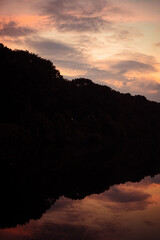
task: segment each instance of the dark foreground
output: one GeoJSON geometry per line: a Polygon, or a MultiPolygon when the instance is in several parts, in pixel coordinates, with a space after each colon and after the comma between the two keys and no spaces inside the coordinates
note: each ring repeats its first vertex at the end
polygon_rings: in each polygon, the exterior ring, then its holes
{"type": "MultiPolygon", "coordinates": [[[[98,239],[102,240],[111,239],[115,240],[119,239],[142,240],[158,240],[160,231],[159,219],[159,211],[160,197],[159,193],[160,185],[160,176],[143,178],[148,175],[154,175],[160,173],[160,164],[154,164],[155,152],[150,152],[149,148],[129,149],[129,144],[127,150],[113,148],[92,150],[86,149],[57,149],[52,156],[50,151],[50,157],[54,159],[54,164],[42,150],[37,156],[37,162],[34,166],[29,163],[25,164],[21,163],[3,167],[3,171],[1,171],[1,194],[0,209],[1,213],[0,220],[0,240],[37,240],[48,239],[67,240],[71,239],[86,240],[90,240],[98,239]],[[46,165],[42,164],[44,157],[46,165]]],[[[157,157],[156,162],[159,162],[157,157]]]]}
{"type": "Polygon", "coordinates": [[[109,146],[104,149],[72,148],[58,148],[53,151],[47,148],[44,153],[44,148],[37,149],[36,155],[30,157],[30,161],[26,162],[20,161],[1,166],[1,173],[0,177],[1,187],[1,206],[0,227],[3,228],[14,227],[20,224],[24,224],[31,219],[37,219],[41,218],[42,214],[48,209],[62,196],[72,199],[82,199],[92,194],[98,194],[108,189],[115,184],[123,183],[127,181],[140,181],[144,176],[158,174],[160,171],[159,155],[156,149],[151,149],[149,144],[144,146],[142,145],[136,148],[133,143],[124,147],[122,146],[109,146]]]}

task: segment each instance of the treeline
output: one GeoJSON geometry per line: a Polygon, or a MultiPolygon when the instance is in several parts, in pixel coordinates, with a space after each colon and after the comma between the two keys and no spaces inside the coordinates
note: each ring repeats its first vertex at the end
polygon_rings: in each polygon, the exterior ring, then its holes
{"type": "Polygon", "coordinates": [[[148,101],[144,96],[132,96],[129,94],[121,94],[106,86],[95,84],[90,80],[81,78],[68,81],[61,76],[59,72],[52,63],[48,60],[43,59],[34,54],[27,51],[11,50],[1,44],[0,49],[0,69],[1,73],[0,92],[0,105],[1,113],[0,117],[1,135],[8,139],[8,135],[12,135],[15,140],[20,142],[31,141],[59,144],[86,144],[93,145],[124,141],[128,139],[138,141],[144,141],[147,139],[155,142],[159,140],[160,121],[160,104],[148,101]]]}

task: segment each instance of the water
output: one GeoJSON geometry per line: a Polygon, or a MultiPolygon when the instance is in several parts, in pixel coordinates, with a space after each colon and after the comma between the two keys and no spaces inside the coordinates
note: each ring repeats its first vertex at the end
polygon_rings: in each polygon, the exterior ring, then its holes
{"type": "Polygon", "coordinates": [[[99,194],[93,194],[81,200],[72,200],[62,196],[52,205],[50,209],[46,211],[40,219],[36,220],[31,220],[24,225],[13,228],[3,229],[0,230],[0,239],[3,240],[54,240],[70,240],[74,239],[81,240],[96,240],[94,239],[103,240],[160,240],[160,174],[153,177],[148,176],[139,182],[134,183],[128,182],[122,184],[111,186],[106,192],[99,194]]]}

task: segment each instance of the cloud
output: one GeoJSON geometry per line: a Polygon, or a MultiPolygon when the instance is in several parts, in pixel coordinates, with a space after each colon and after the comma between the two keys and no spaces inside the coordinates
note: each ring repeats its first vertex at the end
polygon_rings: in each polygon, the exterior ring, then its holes
{"type": "Polygon", "coordinates": [[[156,47],[160,47],[160,42],[159,42],[155,44],[156,47]]]}
{"type": "Polygon", "coordinates": [[[99,83],[104,84],[106,80],[110,80],[112,82],[117,81],[124,83],[131,81],[131,79],[127,79],[126,77],[115,73],[111,71],[105,70],[95,67],[94,67],[88,63],[84,63],[81,58],[75,62],[76,61],[64,60],[59,60],[55,58],[54,60],[53,58],[54,63],[61,69],[62,68],[70,69],[70,72],[77,70],[78,73],[79,71],[79,75],[77,74],[74,76],[73,74],[71,78],[71,76],[64,74],[65,77],[69,79],[75,78],[80,77],[84,77],[92,80],[95,82],[99,83]]]}
{"type": "Polygon", "coordinates": [[[121,44],[125,44],[125,45],[135,41],[138,38],[140,38],[144,35],[135,27],[121,26],[119,25],[115,30],[112,35],[107,38],[108,40],[109,38],[111,42],[115,42],[116,44],[117,40],[119,43],[121,40],[121,44]]]}
{"type": "Polygon", "coordinates": [[[150,100],[155,101],[160,103],[160,91],[156,91],[152,93],[146,93],[145,96],[150,100]]]}
{"type": "Polygon", "coordinates": [[[144,63],[132,60],[123,60],[119,62],[118,63],[111,66],[112,69],[117,70],[118,70],[119,74],[124,74],[130,71],[143,72],[155,72],[156,70],[156,68],[152,65],[151,65],[144,63]]]}
{"type": "Polygon", "coordinates": [[[101,201],[92,201],[92,198],[85,199],[80,201],[76,200],[73,201],[63,197],[61,197],[51,208],[48,213],[44,214],[43,219],[36,222],[32,220],[30,226],[31,226],[30,231],[33,235],[29,239],[37,240],[46,239],[50,240],[52,239],[63,240],[61,239],[70,240],[75,239],[79,240],[110,239],[113,234],[119,235],[119,234],[124,232],[124,228],[126,232],[128,229],[127,227],[123,228],[121,223],[110,219],[105,215],[106,206],[101,205],[101,201]],[[100,208],[101,209],[97,208],[97,203],[100,208]]]}
{"type": "Polygon", "coordinates": [[[43,14],[45,14],[53,16],[53,15],[62,16],[65,14],[70,15],[72,15],[76,13],[80,15],[93,15],[102,11],[106,5],[106,4],[110,5],[109,4],[106,0],[93,1],[95,0],[88,0],[87,2],[84,0],[79,1],[77,0],[49,0],[44,3],[43,1],[39,2],[40,10],[41,10],[43,14]]]}
{"type": "Polygon", "coordinates": [[[140,183],[144,185],[150,185],[155,183],[156,184],[160,184],[160,174],[158,174],[153,177],[148,176],[143,179],[140,183]]]}
{"type": "Polygon", "coordinates": [[[117,6],[113,6],[110,1],[105,0],[101,0],[97,1],[91,0],[86,1],[84,0],[80,1],[76,0],[50,0],[45,2],[40,1],[38,6],[34,6],[40,11],[41,15],[48,16],[49,24],[51,24],[55,27],[60,31],[64,31],[85,32],[91,32],[110,31],[114,29],[114,21],[110,21],[110,15],[112,18],[114,14],[115,15],[120,14],[124,16],[125,10],[117,6]]]}
{"type": "Polygon", "coordinates": [[[14,38],[18,37],[25,36],[35,33],[36,31],[30,28],[26,27],[22,27],[17,25],[16,22],[12,21],[8,23],[1,23],[0,34],[0,36],[6,37],[5,36],[14,38]]]}
{"type": "Polygon", "coordinates": [[[141,62],[151,65],[152,64],[156,64],[157,62],[155,56],[146,54],[139,52],[133,51],[123,50],[123,51],[116,54],[115,55],[115,56],[113,57],[122,59],[124,60],[128,60],[126,61],[131,60],[141,62]]]}
{"type": "Polygon", "coordinates": [[[128,182],[124,184],[128,187],[132,187],[137,188],[137,187],[143,189],[152,188],[151,185],[156,184],[158,184],[159,186],[160,182],[160,174],[158,174],[152,177],[150,176],[143,177],[145,178],[140,181],[141,182],[136,182],[132,183],[134,182],[128,182]]]}
{"type": "Polygon", "coordinates": [[[106,197],[110,200],[114,202],[125,203],[142,202],[146,201],[151,195],[147,193],[142,192],[137,190],[128,190],[115,186],[111,188],[110,189],[110,190],[106,192],[105,197],[106,197]]]}
{"type": "Polygon", "coordinates": [[[60,20],[62,21],[57,21],[56,26],[60,31],[71,31],[82,32],[86,32],[90,31],[95,32],[103,30],[111,30],[112,26],[112,24],[108,21],[106,21],[100,18],[96,17],[77,17],[73,16],[65,17],[64,15],[63,19],[60,20]]]}
{"type": "Polygon", "coordinates": [[[151,179],[152,184],[153,183],[160,184],[160,174],[156,175],[152,178],[151,179]]]}
{"type": "Polygon", "coordinates": [[[37,52],[42,55],[48,57],[52,59],[60,59],[65,60],[63,59],[68,59],[72,58],[73,59],[78,59],[78,58],[83,56],[81,56],[81,52],[77,51],[76,49],[69,45],[59,41],[45,39],[43,38],[38,37],[35,39],[29,38],[25,41],[28,46],[32,48],[37,52]]]}
{"type": "Polygon", "coordinates": [[[151,199],[151,195],[142,191],[125,187],[120,185],[118,186],[115,185],[101,195],[101,199],[105,204],[106,200],[109,201],[107,205],[108,209],[109,208],[113,211],[123,211],[127,212],[132,211],[145,210],[148,206],[148,205],[153,203],[153,201],[151,199]]]}
{"type": "Polygon", "coordinates": [[[147,78],[142,77],[140,78],[135,78],[135,79],[132,85],[125,89],[125,92],[132,92],[132,94],[137,95],[137,94],[144,95],[149,99],[153,101],[160,101],[160,84],[158,82],[151,80],[153,79],[147,78]]]}
{"type": "Polygon", "coordinates": [[[156,82],[151,79],[147,79],[143,77],[139,78],[133,77],[130,79],[124,78],[123,83],[121,80],[119,86],[117,82],[114,83],[114,80],[110,80],[103,81],[112,88],[118,91],[125,93],[130,93],[133,95],[141,95],[145,96],[150,100],[159,102],[160,100],[160,84],[156,82]]]}
{"type": "Polygon", "coordinates": [[[57,62],[58,66],[63,67],[70,69],[76,70],[80,69],[86,71],[87,65],[89,68],[89,65],[84,63],[84,62],[79,61],[81,60],[74,62],[76,61],[68,60],[56,60],[56,64],[57,62]]]}
{"type": "Polygon", "coordinates": [[[128,8],[132,9],[132,10],[135,14],[133,21],[142,21],[144,23],[146,21],[156,21],[156,22],[160,19],[159,16],[160,1],[158,0],[152,0],[154,1],[148,0],[115,0],[121,4],[122,4],[127,7],[128,5],[128,8]]]}
{"type": "Polygon", "coordinates": [[[98,231],[91,229],[86,226],[77,225],[69,224],[62,224],[64,223],[58,224],[50,222],[43,222],[43,224],[32,222],[32,225],[28,226],[22,226],[21,229],[23,230],[19,231],[17,229],[17,233],[13,231],[9,232],[9,230],[6,230],[6,232],[0,232],[0,239],[3,240],[13,239],[14,240],[19,240],[21,239],[26,240],[30,239],[31,240],[46,240],[44,239],[51,240],[55,239],[58,240],[64,240],[62,239],[69,240],[76,240],[74,239],[81,240],[94,240],[96,235],[98,238],[98,231]]]}
{"type": "Polygon", "coordinates": [[[12,0],[14,1],[8,0],[0,0],[0,6],[1,20],[3,16],[8,18],[11,19],[16,18],[18,16],[23,14],[23,16],[27,14],[31,14],[30,13],[35,10],[33,10],[33,3],[38,3],[37,0],[27,0],[29,1],[23,0],[12,0]]]}
{"type": "MultiPolygon", "coordinates": [[[[64,224],[62,223],[58,224],[49,222],[46,222],[42,225],[37,226],[36,223],[32,231],[32,236],[29,237],[30,240],[45,240],[43,239],[52,240],[54,239],[59,240],[63,240],[61,239],[70,240],[76,240],[74,239],[81,240],[86,240],[105,239],[109,239],[113,238],[113,236],[121,234],[125,231],[126,232],[129,230],[126,228],[121,229],[121,224],[114,223],[107,221],[103,222],[103,221],[99,222],[92,226],[89,226],[85,225],[85,220],[84,223],[80,222],[76,224],[68,219],[68,224],[64,224]],[[101,225],[98,229],[97,225],[101,225]]],[[[27,237],[23,237],[24,240],[25,240],[29,239],[27,237]]],[[[97,221],[100,219],[96,219],[97,221]]]]}
{"type": "Polygon", "coordinates": [[[94,234],[94,232],[89,231],[89,233],[87,228],[82,226],[76,226],[64,224],[60,224],[46,223],[39,229],[39,231],[33,233],[33,235],[30,240],[34,239],[35,240],[42,240],[46,239],[50,240],[55,239],[59,240],[66,239],[64,240],[75,239],[80,240],[84,239],[93,240],[94,234]]]}
{"type": "Polygon", "coordinates": [[[126,82],[129,80],[124,76],[122,76],[113,72],[114,71],[110,71],[94,67],[91,67],[91,66],[87,69],[86,76],[86,77],[92,79],[97,82],[102,82],[106,80],[110,80],[113,81],[115,80],[121,82],[126,82]]]}
{"type": "Polygon", "coordinates": [[[148,226],[152,227],[157,225],[159,223],[148,220],[145,220],[144,223],[148,226]]]}
{"type": "Polygon", "coordinates": [[[140,86],[138,87],[143,89],[143,91],[147,91],[150,92],[148,91],[154,92],[152,91],[156,92],[154,91],[159,92],[160,92],[160,84],[156,82],[150,81],[152,80],[147,79],[147,81],[143,82],[145,81],[141,82],[140,81],[136,83],[138,84],[136,85],[140,86]]]}

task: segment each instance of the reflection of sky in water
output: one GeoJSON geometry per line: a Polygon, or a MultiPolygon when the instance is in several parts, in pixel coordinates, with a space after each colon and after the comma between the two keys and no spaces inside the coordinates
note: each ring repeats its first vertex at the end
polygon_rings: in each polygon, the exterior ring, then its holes
{"type": "Polygon", "coordinates": [[[107,240],[116,240],[120,239],[127,240],[159,240],[160,232],[160,174],[153,178],[147,177],[138,183],[132,183],[128,182],[124,184],[116,185],[112,187],[107,191],[99,195],[95,194],[89,196],[82,200],[70,200],[62,196],[43,216],[39,221],[32,220],[24,226],[12,229],[0,230],[0,240],[17,240],[21,239],[28,240],[26,239],[37,240],[52,240],[50,239],[61,240],[84,239],[88,240],[92,239],[107,240]]]}

